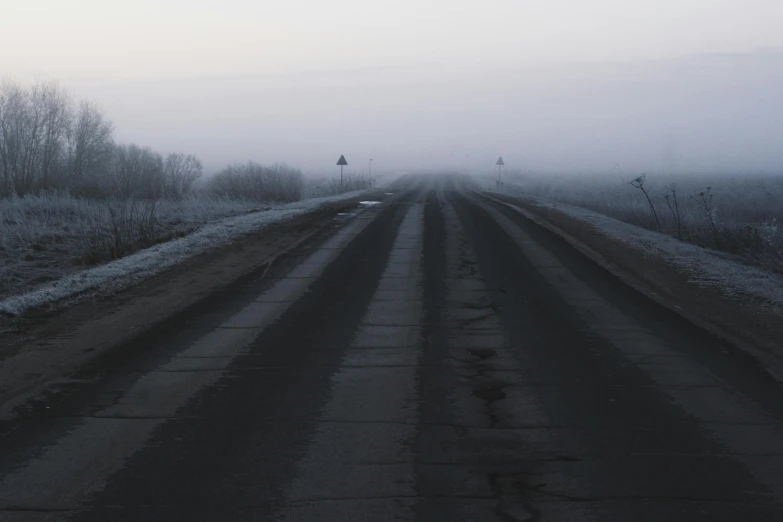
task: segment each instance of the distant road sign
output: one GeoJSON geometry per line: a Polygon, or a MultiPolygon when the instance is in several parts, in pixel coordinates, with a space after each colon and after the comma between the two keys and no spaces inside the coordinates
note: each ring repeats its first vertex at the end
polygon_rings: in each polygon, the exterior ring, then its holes
{"type": "Polygon", "coordinates": [[[344,182],[343,167],[348,165],[348,164],[344,156],[345,155],[341,155],[337,163],[337,165],[341,167],[340,172],[340,185],[341,191],[344,190],[344,182]]]}
{"type": "Polygon", "coordinates": [[[505,165],[504,164],[504,162],[502,156],[497,160],[496,165],[501,166],[505,165]]]}

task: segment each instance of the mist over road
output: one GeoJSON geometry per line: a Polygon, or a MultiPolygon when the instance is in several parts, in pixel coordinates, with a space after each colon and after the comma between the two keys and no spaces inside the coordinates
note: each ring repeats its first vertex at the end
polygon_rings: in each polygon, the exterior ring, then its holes
{"type": "Polygon", "coordinates": [[[277,265],[229,287],[215,304],[173,319],[134,340],[123,358],[103,358],[86,370],[72,395],[22,422],[0,438],[0,520],[7,521],[359,521],[615,521],[619,522],[772,521],[783,520],[783,390],[752,358],[630,289],[554,235],[502,204],[471,191],[459,176],[413,176],[408,186],[381,203],[344,217],[277,265]]]}

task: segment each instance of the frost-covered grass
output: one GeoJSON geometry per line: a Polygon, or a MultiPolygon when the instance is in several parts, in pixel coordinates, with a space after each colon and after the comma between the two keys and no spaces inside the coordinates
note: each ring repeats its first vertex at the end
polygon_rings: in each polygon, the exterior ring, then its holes
{"type": "MultiPolygon", "coordinates": [[[[778,226],[783,225],[783,176],[763,175],[730,176],[722,175],[678,175],[648,174],[645,185],[658,218],[658,223],[643,192],[629,184],[637,176],[625,175],[584,176],[570,175],[527,175],[508,173],[503,190],[537,198],[543,201],[563,203],[588,209],[636,226],[657,231],[659,222],[662,233],[681,239],[684,242],[727,253],[743,263],[783,274],[783,230],[778,226]]],[[[484,178],[485,185],[494,188],[494,183],[484,178]]]]}
{"type": "Polygon", "coordinates": [[[370,180],[363,176],[352,173],[345,175],[342,182],[342,186],[339,178],[326,176],[316,177],[310,177],[305,180],[304,192],[307,197],[321,197],[335,195],[339,194],[345,191],[364,190],[370,188],[370,180]]]}
{"type": "Polygon", "coordinates": [[[68,194],[47,194],[0,201],[0,297],[36,286],[85,267],[116,259],[145,247],[187,234],[209,222],[269,207],[255,202],[230,200],[212,197],[195,197],[177,201],[96,201],[73,197],[68,194]]]}
{"type": "Polygon", "coordinates": [[[632,247],[653,256],[664,259],[677,266],[690,277],[690,280],[699,285],[718,288],[722,291],[731,295],[752,295],[761,299],[777,309],[783,309],[783,275],[740,263],[723,254],[681,241],[667,235],[643,229],[591,210],[563,203],[547,203],[542,200],[536,200],[538,204],[544,205],[591,224],[609,236],[620,240],[632,247]]]}
{"type": "Polygon", "coordinates": [[[330,197],[306,200],[282,205],[261,205],[257,203],[202,197],[179,201],[138,202],[126,201],[97,202],[73,197],[66,194],[36,196],[0,201],[0,312],[10,315],[19,315],[28,309],[97,289],[113,289],[122,288],[202,252],[220,245],[263,226],[302,214],[328,202],[355,197],[360,191],[330,197]]]}

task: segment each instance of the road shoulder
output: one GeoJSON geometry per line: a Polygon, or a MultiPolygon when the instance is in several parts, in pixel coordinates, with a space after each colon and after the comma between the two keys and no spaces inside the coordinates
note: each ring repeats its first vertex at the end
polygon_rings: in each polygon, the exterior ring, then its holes
{"type": "Polygon", "coordinates": [[[332,203],[283,222],[270,225],[233,241],[229,246],[207,252],[187,260],[124,291],[79,302],[72,306],[53,312],[38,309],[18,324],[18,331],[0,334],[0,419],[8,419],[38,407],[37,403],[53,397],[61,387],[68,385],[68,376],[86,364],[129,342],[144,332],[204,301],[224,288],[247,277],[259,277],[272,263],[276,264],[289,253],[307,241],[329,232],[338,214],[355,212],[360,198],[332,203]]]}
{"type": "Polygon", "coordinates": [[[680,267],[649,251],[643,251],[607,234],[591,224],[560,211],[556,208],[540,205],[522,198],[486,192],[484,196],[498,202],[512,205],[526,217],[562,237],[575,248],[633,288],[693,323],[730,342],[756,358],[779,382],[783,382],[783,322],[779,313],[758,297],[750,294],[729,293],[718,288],[699,285],[680,267]]]}

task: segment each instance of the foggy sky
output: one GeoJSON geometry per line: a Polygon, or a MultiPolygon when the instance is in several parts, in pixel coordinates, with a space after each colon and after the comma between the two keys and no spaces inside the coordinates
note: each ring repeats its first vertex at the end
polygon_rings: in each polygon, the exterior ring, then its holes
{"type": "Polygon", "coordinates": [[[488,168],[501,153],[509,167],[543,171],[670,170],[783,171],[783,34],[783,2],[776,0],[732,0],[626,1],[615,0],[481,1],[252,1],[171,0],[115,2],[85,0],[74,2],[0,0],[0,76],[20,80],[55,79],[78,96],[96,100],[116,124],[116,138],[168,151],[193,152],[202,158],[208,171],[234,161],[286,162],[312,173],[332,173],[337,156],[345,154],[352,169],[366,169],[367,158],[373,157],[378,168],[488,168]]]}

